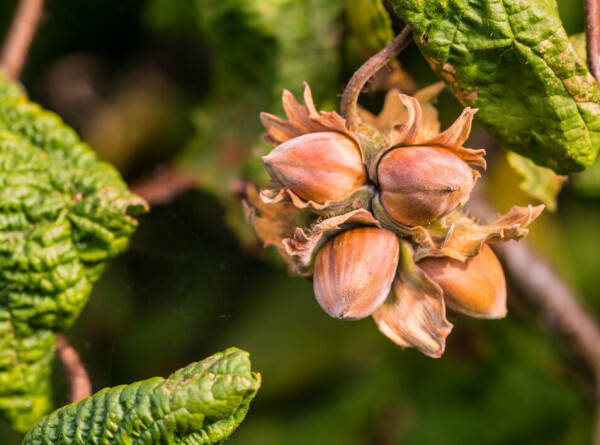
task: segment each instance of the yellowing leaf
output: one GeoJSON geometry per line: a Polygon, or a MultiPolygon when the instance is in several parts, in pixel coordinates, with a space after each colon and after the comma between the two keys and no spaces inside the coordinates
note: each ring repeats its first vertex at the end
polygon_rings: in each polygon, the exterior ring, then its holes
{"type": "Polygon", "coordinates": [[[562,185],[566,180],[565,176],[558,175],[548,168],[538,166],[532,161],[514,152],[508,151],[507,155],[507,159],[512,168],[519,174],[519,187],[530,196],[545,204],[547,209],[551,211],[556,210],[556,198],[562,187],[562,185]]]}

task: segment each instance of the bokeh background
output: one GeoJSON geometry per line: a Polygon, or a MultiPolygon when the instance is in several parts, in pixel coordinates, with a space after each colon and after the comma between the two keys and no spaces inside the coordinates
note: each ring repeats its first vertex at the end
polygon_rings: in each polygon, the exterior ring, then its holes
{"type": "MultiPolygon", "coordinates": [[[[344,85],[361,63],[385,43],[390,23],[371,13],[370,0],[48,0],[41,26],[21,80],[32,99],[60,114],[105,160],[116,165],[131,185],[170,171],[185,171],[199,186],[151,209],[141,220],[128,252],[114,261],[95,288],[88,305],[68,335],[89,371],[94,390],[168,374],[179,368],[232,345],[250,351],[254,369],[262,373],[264,383],[245,420],[228,442],[232,444],[589,444],[593,439],[596,416],[589,374],[564,343],[546,328],[528,302],[509,288],[509,314],[504,321],[482,321],[449,315],[455,326],[442,359],[430,359],[413,350],[402,350],[380,334],[371,319],[344,323],[329,318],[316,303],[309,281],[289,276],[272,251],[263,251],[242,218],[240,202],[231,194],[238,176],[260,182],[266,179],[257,156],[269,149],[260,139],[259,111],[281,112],[279,101],[283,87],[299,95],[304,79],[311,84],[318,108],[335,110],[344,85]]],[[[533,224],[529,240],[579,293],[591,311],[600,314],[600,191],[591,180],[572,179],[559,195],[557,212],[545,214],[533,224]]],[[[480,183],[499,210],[505,211],[514,204],[536,203],[519,189],[517,175],[510,167],[502,150],[476,125],[469,146],[489,149],[487,179],[480,183]]],[[[437,80],[414,45],[403,52],[398,60],[420,88],[437,80]]],[[[583,30],[583,1],[559,0],[559,10],[569,35],[583,30]]],[[[447,91],[439,99],[440,116],[444,129],[460,114],[460,106],[447,91]]],[[[17,1],[0,1],[0,35],[5,34],[17,1]]],[[[55,367],[57,406],[66,401],[66,383],[58,363],[55,367]]],[[[0,422],[0,445],[19,444],[21,439],[0,422]]],[[[364,105],[374,110],[381,104],[381,93],[364,97],[364,105]]],[[[394,18],[391,27],[397,32],[402,25],[394,18]]]]}

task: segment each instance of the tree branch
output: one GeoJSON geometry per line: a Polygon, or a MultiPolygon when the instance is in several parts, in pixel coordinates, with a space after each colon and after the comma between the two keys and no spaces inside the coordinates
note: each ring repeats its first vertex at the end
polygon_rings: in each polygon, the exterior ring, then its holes
{"type": "MultiPolygon", "coordinates": [[[[548,263],[531,248],[525,241],[495,244],[494,249],[505,265],[505,269],[521,294],[530,300],[539,310],[545,323],[554,331],[558,333],[580,358],[584,360],[595,378],[595,399],[600,402],[600,328],[597,322],[581,304],[578,297],[570,287],[566,285],[548,263]]],[[[495,218],[497,214],[483,199],[479,194],[474,194],[470,201],[470,210],[478,217],[484,220],[489,220],[495,218]]]]}
{"type": "Polygon", "coordinates": [[[191,172],[187,172],[170,166],[164,166],[156,169],[148,176],[133,184],[130,188],[132,192],[145,199],[149,205],[159,205],[166,204],[176,197],[198,186],[197,178],[191,172]]]}
{"type": "Polygon", "coordinates": [[[411,42],[412,36],[412,31],[407,25],[397,37],[383,49],[368,60],[356,71],[346,86],[343,93],[340,112],[342,116],[346,119],[347,127],[352,131],[357,129],[359,120],[357,108],[358,98],[366,82],[380,69],[393,59],[411,42]]]}
{"type": "Polygon", "coordinates": [[[600,0],[585,0],[586,39],[587,51],[587,60],[589,68],[598,83],[600,83],[600,0]]]}
{"type": "MultiPolygon", "coordinates": [[[[596,322],[580,303],[577,296],[573,292],[557,275],[555,271],[525,242],[519,243],[509,243],[498,245],[496,250],[505,263],[507,271],[514,282],[519,288],[521,294],[525,295],[538,306],[545,321],[563,336],[569,345],[573,346],[574,351],[586,362],[594,376],[596,385],[600,385],[600,330],[596,322]]],[[[600,396],[600,388],[596,387],[596,397],[600,396]]]]}
{"type": "Polygon", "coordinates": [[[89,378],[76,350],[71,346],[64,335],[60,333],[57,336],[56,344],[58,357],[61,361],[70,384],[70,391],[69,393],[70,403],[75,403],[87,397],[91,396],[91,384],[89,378]]]}
{"type": "Polygon", "coordinates": [[[0,57],[0,67],[6,79],[15,80],[19,78],[32,41],[37,29],[41,17],[44,4],[44,0],[20,0],[19,4],[10,29],[5,40],[0,57]]]}

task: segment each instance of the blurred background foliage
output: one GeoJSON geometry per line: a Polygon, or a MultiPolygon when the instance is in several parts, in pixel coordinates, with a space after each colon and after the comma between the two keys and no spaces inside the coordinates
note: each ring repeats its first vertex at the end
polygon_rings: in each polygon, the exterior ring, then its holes
{"type": "MultiPolygon", "coordinates": [[[[199,186],[144,215],[128,252],[115,260],[96,286],[90,302],[68,335],[88,369],[95,390],[161,375],[232,345],[250,351],[254,369],[263,374],[263,385],[245,421],[227,443],[236,444],[587,444],[592,440],[594,425],[593,393],[585,370],[562,343],[543,327],[533,309],[514,293],[509,294],[509,316],[503,321],[479,321],[451,316],[455,326],[443,358],[434,361],[413,350],[401,350],[380,334],[371,319],[346,324],[327,317],[315,301],[309,281],[289,276],[271,252],[264,253],[241,216],[239,200],[234,197],[237,177],[263,182],[266,176],[257,156],[269,150],[261,140],[260,110],[281,114],[280,96],[284,87],[300,97],[303,81],[310,83],[318,109],[335,110],[345,83],[363,61],[383,46],[402,25],[372,0],[85,0],[50,0],[22,80],[32,99],[59,113],[107,161],[116,165],[132,185],[167,168],[186,171],[199,186]]],[[[533,225],[529,239],[580,293],[592,311],[600,315],[599,267],[600,261],[600,188],[573,187],[573,179],[562,188],[556,213],[547,213],[533,225]]],[[[500,211],[536,201],[519,189],[519,178],[502,152],[480,127],[475,127],[469,146],[488,149],[489,170],[481,184],[500,211]]],[[[399,61],[420,88],[437,80],[413,45],[401,54],[399,61]]],[[[559,0],[559,11],[569,34],[583,30],[583,0],[559,0]]],[[[438,102],[444,129],[459,115],[461,106],[445,91],[438,102]]],[[[5,33],[17,1],[0,1],[0,32],[5,33]]],[[[66,383],[56,363],[56,404],[64,404],[66,383]]],[[[0,445],[15,445],[21,440],[0,423],[0,445]]],[[[364,96],[364,105],[375,110],[381,103],[382,93],[364,96]]],[[[406,91],[416,87],[404,78],[406,91]]]]}

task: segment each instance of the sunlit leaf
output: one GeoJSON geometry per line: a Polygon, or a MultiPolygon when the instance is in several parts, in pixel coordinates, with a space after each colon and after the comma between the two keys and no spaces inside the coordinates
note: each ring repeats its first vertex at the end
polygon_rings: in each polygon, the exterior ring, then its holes
{"type": "Polygon", "coordinates": [[[434,70],[444,80],[460,102],[479,109],[477,116],[492,135],[505,147],[532,159],[536,164],[548,167],[562,174],[581,170],[593,163],[600,144],[600,96],[598,88],[586,65],[570,44],[557,12],[555,3],[549,0],[486,0],[467,2],[463,0],[434,1],[394,0],[396,13],[413,29],[415,42],[434,70]]]}
{"type": "MultiPolygon", "coordinates": [[[[588,197],[600,197],[600,159],[596,157],[596,160],[592,166],[580,173],[574,174],[571,176],[571,180],[574,190],[580,195],[588,197]]],[[[587,62],[586,41],[585,33],[579,33],[569,37],[572,46],[584,61],[587,62]]]]}
{"type": "Polygon", "coordinates": [[[128,191],[118,172],[111,166],[99,161],[95,153],[55,115],[28,101],[17,85],[0,80],[0,242],[0,411],[17,431],[26,432],[36,419],[51,409],[50,368],[55,349],[55,332],[69,328],[88,299],[93,283],[98,279],[108,260],[124,250],[137,224],[134,216],[146,210],[145,202],[128,191]]]}
{"type": "Polygon", "coordinates": [[[244,419],[250,403],[260,386],[260,375],[250,371],[249,354],[234,347],[177,371],[166,379],[157,377],[132,384],[103,390],[91,397],[62,408],[39,420],[25,438],[22,445],[70,445],[94,443],[103,444],[194,444],[203,445],[220,443],[230,435],[244,419]]]}

